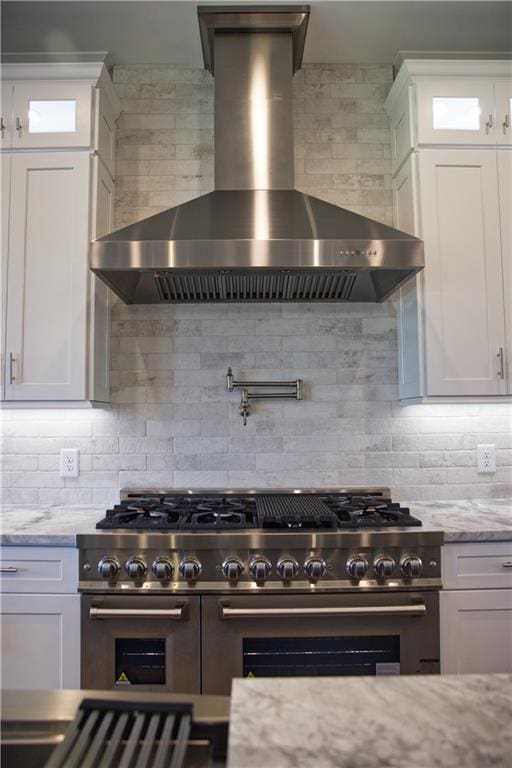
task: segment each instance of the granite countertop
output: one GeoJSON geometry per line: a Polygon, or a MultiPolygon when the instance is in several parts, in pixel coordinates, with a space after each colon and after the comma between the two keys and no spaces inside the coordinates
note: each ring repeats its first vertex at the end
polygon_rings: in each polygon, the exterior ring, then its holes
{"type": "Polygon", "coordinates": [[[281,678],[233,681],[227,768],[295,768],[300,765],[318,768],[411,768],[486,768],[510,768],[512,751],[512,675],[492,675],[307,678],[281,678]]]}
{"type": "MultiPolygon", "coordinates": [[[[67,546],[72,547],[76,545],[76,535],[96,532],[95,524],[106,513],[103,506],[72,507],[62,506],[36,507],[5,505],[0,508],[0,519],[1,523],[0,544],[22,546],[67,546]]],[[[483,541],[501,541],[512,540],[512,499],[499,499],[497,500],[474,500],[418,502],[400,502],[405,506],[409,506],[412,514],[420,518],[427,527],[444,530],[446,542],[483,541]]]]}
{"type": "Polygon", "coordinates": [[[409,506],[411,513],[421,519],[424,524],[434,528],[443,530],[445,542],[486,541],[512,540],[512,499],[483,499],[477,500],[437,501],[425,502],[400,502],[404,506],[409,506]]]}
{"type": "Polygon", "coordinates": [[[95,524],[105,513],[105,508],[97,506],[61,506],[39,507],[4,505],[0,509],[0,520],[1,524],[0,539],[0,545],[33,546],[53,546],[76,547],[76,534],[91,533],[95,531],[95,524]]]}

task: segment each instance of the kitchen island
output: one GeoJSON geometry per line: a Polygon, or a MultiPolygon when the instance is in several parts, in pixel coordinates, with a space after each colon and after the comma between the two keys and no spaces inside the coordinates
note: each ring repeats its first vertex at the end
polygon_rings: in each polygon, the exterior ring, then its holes
{"type": "Polygon", "coordinates": [[[300,765],[318,768],[412,768],[486,768],[509,768],[512,764],[512,675],[491,675],[306,678],[282,678],[233,681],[228,754],[228,768],[295,768],[300,765]]]}

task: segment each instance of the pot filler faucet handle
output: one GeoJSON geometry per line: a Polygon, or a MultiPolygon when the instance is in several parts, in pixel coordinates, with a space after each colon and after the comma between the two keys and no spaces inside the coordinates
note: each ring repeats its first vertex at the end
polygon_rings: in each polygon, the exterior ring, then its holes
{"type": "Polygon", "coordinates": [[[249,395],[248,390],[244,388],[241,394],[241,401],[239,407],[239,412],[242,417],[243,421],[243,425],[246,426],[247,424],[247,419],[250,414],[250,406],[249,395]]]}

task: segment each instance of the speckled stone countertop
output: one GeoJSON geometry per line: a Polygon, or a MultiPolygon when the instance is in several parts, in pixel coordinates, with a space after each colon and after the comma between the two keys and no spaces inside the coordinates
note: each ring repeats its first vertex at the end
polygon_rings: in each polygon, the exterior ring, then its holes
{"type": "Polygon", "coordinates": [[[512,675],[494,675],[300,678],[281,678],[233,681],[227,768],[296,768],[304,766],[319,768],[450,768],[509,768],[512,764],[512,675]]]}
{"type": "MultiPolygon", "coordinates": [[[[75,546],[77,534],[90,533],[95,532],[95,523],[105,514],[105,508],[100,506],[76,507],[55,506],[47,507],[34,507],[6,505],[0,507],[0,545],[32,546],[75,546]]],[[[405,506],[409,506],[412,514],[421,519],[427,527],[444,530],[446,542],[483,541],[512,540],[512,499],[500,500],[476,500],[417,502],[400,502],[405,506]]]]}

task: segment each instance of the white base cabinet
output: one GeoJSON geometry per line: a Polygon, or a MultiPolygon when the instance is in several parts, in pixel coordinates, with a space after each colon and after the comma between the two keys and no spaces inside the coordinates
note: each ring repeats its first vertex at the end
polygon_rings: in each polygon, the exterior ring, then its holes
{"type": "Polygon", "coordinates": [[[448,544],[443,547],[443,590],[440,595],[441,672],[447,674],[512,672],[512,542],[481,542],[483,543],[448,544]]]}
{"type": "Polygon", "coordinates": [[[80,597],[76,595],[9,594],[2,597],[1,684],[3,689],[72,689],[80,687],[80,646],[78,629],[80,625],[80,597]]]}
{"type": "Polygon", "coordinates": [[[441,594],[440,605],[440,621],[442,629],[441,656],[441,672],[447,674],[512,672],[512,588],[503,590],[476,590],[445,592],[441,594]]]}
{"type": "Polygon", "coordinates": [[[1,623],[1,688],[6,689],[55,689],[80,687],[80,597],[77,593],[78,565],[78,550],[69,548],[35,547],[3,547],[1,551],[0,579],[2,592],[0,613],[1,623]]]}

